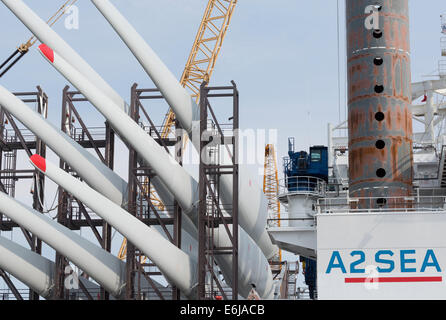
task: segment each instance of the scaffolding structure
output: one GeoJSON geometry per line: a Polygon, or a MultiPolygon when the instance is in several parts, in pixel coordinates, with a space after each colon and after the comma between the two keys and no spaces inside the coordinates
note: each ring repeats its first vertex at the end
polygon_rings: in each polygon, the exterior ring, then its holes
{"type": "MultiPolygon", "coordinates": [[[[223,165],[216,161],[209,165],[200,164],[199,198],[203,200],[199,208],[199,242],[198,255],[199,299],[214,299],[220,295],[223,299],[238,298],[238,228],[231,228],[238,225],[238,184],[237,139],[239,98],[235,83],[225,87],[207,87],[205,82],[201,88],[202,101],[202,131],[211,128],[221,134],[221,143],[211,148],[217,157],[220,147],[226,148],[232,156],[232,163],[223,165]],[[211,98],[232,98],[231,124],[220,124],[210,103],[211,98]],[[216,255],[231,255],[233,260],[232,288],[223,281],[215,261],[216,255]],[[219,178],[223,175],[232,175],[234,192],[232,204],[222,204],[219,195],[219,178]],[[231,241],[231,247],[214,247],[214,229],[220,225],[224,226],[231,241]],[[228,212],[229,216],[223,216],[222,209],[228,212]]],[[[14,197],[16,182],[21,179],[34,179],[33,208],[45,214],[44,201],[44,175],[38,171],[19,168],[17,160],[18,151],[23,150],[30,156],[35,153],[46,157],[46,147],[41,140],[27,129],[19,128],[14,118],[5,109],[0,109],[0,189],[14,197]]],[[[151,198],[151,180],[154,176],[153,170],[140,160],[135,150],[129,146],[128,187],[128,201],[125,205],[128,211],[149,226],[156,226],[176,246],[181,248],[181,209],[176,201],[170,207],[165,205],[161,209],[151,198]]],[[[85,104],[91,105],[81,92],[72,90],[67,85],[63,90],[60,129],[83,147],[92,150],[101,161],[113,170],[114,165],[115,131],[105,120],[104,126],[88,126],[83,116],[85,104]]],[[[153,277],[162,275],[158,268],[129,241],[125,247],[127,272],[126,277],[125,299],[134,300],[157,299],[182,299],[181,293],[176,287],[162,287],[153,277]]],[[[62,225],[72,230],[90,229],[100,246],[110,253],[112,241],[112,227],[60,186],[57,191],[57,205],[50,210],[57,210],[56,220],[62,225]]],[[[158,89],[140,89],[136,83],[131,88],[130,116],[168,152],[175,152],[175,158],[182,166],[184,132],[177,121],[175,127],[175,136],[162,138],[160,129],[149,116],[150,101],[165,101],[158,89]]],[[[79,289],[65,288],[66,268],[71,263],[63,254],[55,252],[55,284],[51,300],[66,300],[84,298],[91,300],[110,300],[110,294],[103,288],[93,289],[85,287],[85,281],[78,281],[79,289]]],[[[38,295],[30,290],[17,289],[7,273],[0,269],[0,276],[9,288],[2,291],[0,299],[10,299],[12,294],[15,300],[39,299],[38,295]]],[[[0,213],[0,231],[10,231],[20,227],[33,252],[42,253],[42,241],[0,213]]],[[[36,111],[46,118],[48,113],[48,98],[38,86],[38,92],[15,93],[26,103],[36,103],[36,111]]],[[[80,179],[64,160],[60,159],[60,168],[80,179]]],[[[90,278],[85,272],[80,275],[84,280],[90,278]]],[[[201,144],[202,148],[208,148],[207,141],[201,144]]]]}
{"type": "MultiPolygon", "coordinates": [[[[150,200],[150,178],[154,176],[151,169],[137,163],[137,153],[129,147],[128,211],[148,225],[159,225],[169,238],[180,246],[181,230],[177,217],[181,214],[179,208],[167,208],[161,212],[150,200]],[[174,235],[171,235],[167,229],[167,225],[173,225],[174,235]]],[[[81,116],[76,104],[88,101],[79,91],[70,91],[68,86],[63,90],[61,129],[70,136],[83,147],[93,149],[100,160],[113,170],[114,162],[115,132],[106,121],[104,127],[87,127],[81,116]]],[[[174,287],[172,294],[162,293],[150,276],[161,275],[156,266],[145,259],[141,252],[130,243],[127,243],[126,250],[127,257],[126,262],[127,268],[126,299],[146,299],[154,294],[157,299],[179,298],[179,291],[174,287]]],[[[58,222],[72,230],[79,230],[85,227],[90,228],[103,249],[110,252],[112,227],[102,219],[96,216],[81,202],[74,198],[67,192],[60,187],[59,192],[58,222]]],[[[168,146],[176,146],[175,139],[161,139],[158,130],[149,116],[141,101],[153,99],[163,99],[157,89],[138,89],[136,83],[131,89],[131,117],[151,135],[154,139],[168,150],[168,146]],[[141,121],[144,117],[148,126],[141,121]]],[[[53,299],[70,299],[70,292],[64,286],[65,268],[69,263],[65,257],[56,252],[56,286],[53,299]]],[[[89,299],[97,299],[108,300],[111,296],[101,287],[98,297],[93,297],[79,281],[81,292],[89,299]]],[[[61,158],[60,167],[64,170],[71,173],[69,166],[61,158]]]]}
{"type": "MultiPolygon", "coordinates": [[[[62,101],[61,122],[61,130],[71,137],[75,141],[85,148],[93,149],[100,160],[109,167],[113,169],[114,161],[114,131],[106,122],[104,127],[87,127],[76,106],[83,102],[89,102],[79,91],[69,91],[69,86],[66,86],[63,91],[62,101]]],[[[82,203],[62,188],[59,188],[58,201],[57,222],[72,230],[79,230],[84,227],[89,227],[98,241],[99,245],[105,250],[110,252],[111,248],[111,226],[107,224],[104,220],[94,216],[90,210],[82,203]],[[101,227],[101,232],[97,229],[101,227]]],[[[65,269],[70,263],[66,258],[58,252],[56,252],[55,289],[53,295],[53,299],[61,300],[70,298],[69,290],[64,287],[65,269]]],[[[102,287],[98,297],[93,297],[79,280],[80,290],[90,299],[98,299],[109,300],[109,295],[102,287]]],[[[74,174],[68,164],[61,158],[59,164],[61,169],[74,174]]]]}
{"type": "MultiPolygon", "coordinates": [[[[148,225],[158,225],[167,238],[178,247],[181,248],[181,210],[176,202],[172,208],[163,204],[162,211],[157,204],[152,202],[151,193],[151,180],[154,176],[153,170],[148,166],[139,162],[137,152],[129,146],[128,211],[140,219],[148,221],[148,225]],[[169,225],[173,226],[171,231],[167,230],[169,225]]],[[[127,241],[126,246],[127,281],[126,292],[126,299],[144,299],[146,295],[142,288],[142,280],[146,280],[153,290],[157,299],[180,299],[180,293],[178,289],[173,287],[171,293],[166,292],[162,292],[150,277],[162,275],[155,265],[148,260],[133,244],[127,241]]],[[[158,89],[138,89],[137,84],[133,84],[131,91],[130,117],[136,122],[164,148],[168,152],[170,152],[169,147],[175,146],[175,158],[181,165],[182,159],[181,147],[182,149],[181,134],[176,138],[162,138],[159,129],[161,127],[155,125],[147,110],[148,106],[144,106],[143,101],[164,100],[158,89]]]]}
{"type": "Polygon", "coordinates": [[[239,175],[238,160],[239,101],[239,94],[234,81],[231,86],[223,87],[206,87],[207,82],[203,82],[200,89],[200,141],[199,190],[198,236],[199,240],[198,257],[198,299],[205,300],[218,299],[216,298],[238,300],[238,179],[239,175]],[[216,115],[209,100],[216,97],[232,97],[232,114],[229,118],[233,123],[225,128],[217,119],[216,115]],[[230,293],[224,289],[220,275],[216,267],[216,255],[226,255],[232,257],[232,280],[230,293]],[[222,175],[231,175],[233,191],[232,204],[222,204],[220,200],[220,179],[222,175]],[[230,240],[230,245],[226,247],[216,247],[217,239],[216,229],[223,225],[225,231],[230,240]],[[220,149],[228,152],[231,160],[229,164],[221,164],[220,149]],[[216,141],[205,138],[209,130],[219,133],[216,141]],[[227,216],[223,214],[224,209],[228,214],[227,216]]]}

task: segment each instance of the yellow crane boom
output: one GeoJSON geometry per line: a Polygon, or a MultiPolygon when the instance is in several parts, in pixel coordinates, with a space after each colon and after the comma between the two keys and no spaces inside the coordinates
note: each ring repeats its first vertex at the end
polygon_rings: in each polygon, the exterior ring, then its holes
{"type": "MultiPolygon", "coordinates": [[[[273,144],[267,144],[265,147],[264,175],[263,184],[263,191],[268,201],[268,210],[270,222],[269,221],[269,226],[274,227],[280,227],[280,203],[278,197],[279,189],[279,185],[277,163],[275,148],[273,144]]],[[[281,261],[281,251],[279,251],[279,261],[281,261]]]]}
{"type": "MultiPolygon", "coordinates": [[[[212,74],[230,23],[237,1],[238,0],[209,0],[191,51],[181,78],[180,83],[191,92],[197,103],[199,100],[200,86],[203,81],[209,82],[212,74]]],[[[163,122],[161,137],[166,138],[171,131],[175,121],[175,115],[170,108],[163,122]]]]}
{"type": "Polygon", "coordinates": [[[278,175],[277,163],[275,149],[273,144],[268,144],[265,148],[264,176],[263,183],[263,191],[265,195],[268,200],[268,210],[269,208],[271,222],[270,225],[275,226],[280,226],[280,203],[278,199],[279,186],[278,175]]]}

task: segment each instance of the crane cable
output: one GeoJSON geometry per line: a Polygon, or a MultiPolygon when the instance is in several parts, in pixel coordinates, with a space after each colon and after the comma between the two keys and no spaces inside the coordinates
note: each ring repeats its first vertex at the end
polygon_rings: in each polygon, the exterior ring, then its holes
{"type": "Polygon", "coordinates": [[[340,30],[339,7],[339,0],[337,0],[337,52],[338,78],[338,119],[340,124],[341,122],[341,83],[340,64],[340,30]]]}
{"type": "MultiPolygon", "coordinates": [[[[78,0],[68,0],[63,4],[55,14],[48,19],[47,23],[51,28],[66,12],[66,10],[73,6],[77,1],[78,0]]],[[[28,51],[30,47],[31,47],[36,43],[37,39],[34,35],[28,41],[18,47],[19,52],[23,53],[28,51]]]]}
{"type": "MultiPolygon", "coordinates": [[[[22,44],[16,48],[15,52],[8,57],[0,66],[0,78],[5,74],[19,61],[29,52],[29,48],[33,46],[36,43],[37,39],[34,35],[28,41],[22,44]],[[16,56],[19,54],[18,58],[16,56]],[[10,63],[11,59],[13,61],[10,63]]],[[[59,9],[46,23],[51,27],[66,13],[66,10],[73,6],[78,0],[67,0],[59,9]]]]}

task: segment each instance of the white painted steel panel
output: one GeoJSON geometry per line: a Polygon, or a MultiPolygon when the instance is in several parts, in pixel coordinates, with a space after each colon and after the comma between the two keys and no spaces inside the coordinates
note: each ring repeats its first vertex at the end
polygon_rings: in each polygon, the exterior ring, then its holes
{"type": "Polygon", "coordinates": [[[323,299],[443,299],[446,295],[446,281],[445,277],[446,259],[446,213],[419,212],[417,213],[394,213],[330,214],[317,216],[317,238],[318,298],[323,299]]]}

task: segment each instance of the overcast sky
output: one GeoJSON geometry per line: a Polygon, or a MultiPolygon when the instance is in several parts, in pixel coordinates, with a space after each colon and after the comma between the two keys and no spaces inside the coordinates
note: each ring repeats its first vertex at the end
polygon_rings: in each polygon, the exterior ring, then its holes
{"type": "MultiPolygon", "coordinates": [[[[277,147],[280,171],[282,164],[281,159],[287,153],[287,137],[296,136],[296,149],[307,150],[310,145],[327,145],[327,123],[345,119],[345,38],[344,1],[339,1],[340,25],[339,44],[338,30],[337,0],[239,0],[210,85],[227,85],[232,79],[237,83],[241,96],[241,126],[245,129],[276,129],[278,133],[277,147]],[[338,66],[340,71],[340,93],[338,89],[338,66]]],[[[208,0],[116,0],[112,1],[129,20],[175,75],[180,78],[208,0]]],[[[63,18],[54,28],[120,95],[128,101],[132,84],[136,82],[142,87],[153,87],[153,84],[136,60],[90,1],[79,0],[79,30],[69,30],[65,28],[63,18]]],[[[445,0],[410,0],[412,64],[412,81],[420,81],[436,70],[440,54],[440,14],[446,12],[445,0]]],[[[0,80],[0,84],[11,91],[31,91],[39,84],[49,96],[49,120],[59,127],[62,90],[67,83],[38,53],[36,45],[9,73],[0,80]]],[[[0,61],[9,56],[17,46],[26,41],[31,34],[4,5],[0,3],[0,16],[2,35],[0,46],[0,61]]],[[[24,1],[45,20],[52,15],[64,1],[60,0],[24,1]]],[[[93,115],[87,120],[92,124],[103,121],[92,108],[85,107],[81,113],[93,115]]],[[[126,154],[120,162],[117,154],[117,172],[126,179],[126,154]]],[[[155,118],[161,118],[165,109],[153,114],[155,118]]]]}

